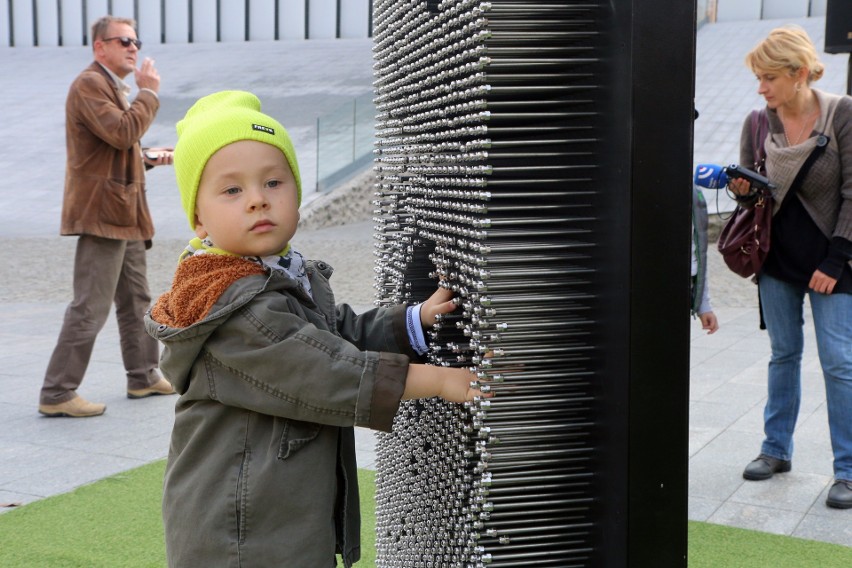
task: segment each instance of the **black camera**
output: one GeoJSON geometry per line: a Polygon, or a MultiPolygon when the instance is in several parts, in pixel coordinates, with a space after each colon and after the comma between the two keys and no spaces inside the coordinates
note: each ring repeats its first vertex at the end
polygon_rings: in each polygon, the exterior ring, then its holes
{"type": "Polygon", "coordinates": [[[753,171],[736,164],[733,164],[724,168],[726,174],[729,179],[744,179],[750,183],[752,188],[757,190],[766,189],[774,189],[777,187],[770,182],[767,178],[753,171]]]}

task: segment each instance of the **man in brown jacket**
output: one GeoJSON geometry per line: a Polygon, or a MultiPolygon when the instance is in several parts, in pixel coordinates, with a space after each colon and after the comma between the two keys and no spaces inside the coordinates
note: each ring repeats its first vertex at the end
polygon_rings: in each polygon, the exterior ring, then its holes
{"type": "Polygon", "coordinates": [[[87,401],[76,393],[86,371],[97,335],[107,320],[111,304],[115,303],[122,355],[127,377],[127,397],[134,398],[175,393],[170,384],[158,375],[158,344],[145,332],[143,317],[151,301],[146,272],[146,249],[150,247],[154,231],[145,195],[145,167],[172,163],[171,152],[165,148],[143,156],[140,139],[152,123],[159,107],[158,91],[160,79],[151,59],[147,58],[136,68],[140,45],[133,20],[106,16],[93,23],[91,37],[95,61],[79,75],[71,85],[66,104],[66,130],[67,160],[61,230],[61,235],[78,235],[74,269],[74,298],[67,308],[58,341],[48,366],[40,396],[39,412],[47,416],[85,417],[103,414],[106,405],[87,401]],[[127,97],[131,88],[122,80],[133,72],[139,93],[131,103],[127,97]]]}

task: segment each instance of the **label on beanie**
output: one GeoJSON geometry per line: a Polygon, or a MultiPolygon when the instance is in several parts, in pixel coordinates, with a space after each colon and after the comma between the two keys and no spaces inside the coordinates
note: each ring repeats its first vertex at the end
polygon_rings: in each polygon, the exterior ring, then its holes
{"type": "Polygon", "coordinates": [[[252,128],[255,130],[263,131],[272,135],[276,134],[275,133],[273,128],[268,127],[256,124],[252,124],[252,128]]]}

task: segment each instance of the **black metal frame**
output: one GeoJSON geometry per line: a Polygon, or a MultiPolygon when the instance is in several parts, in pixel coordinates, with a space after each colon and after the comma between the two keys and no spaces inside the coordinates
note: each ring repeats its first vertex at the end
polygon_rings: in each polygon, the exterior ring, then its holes
{"type": "Polygon", "coordinates": [[[605,278],[609,324],[603,337],[607,381],[601,385],[605,442],[599,477],[608,500],[602,513],[603,566],[687,566],[688,405],[689,391],[689,286],[692,150],[696,8],[694,3],[672,3],[666,0],[625,0],[614,3],[610,33],[612,65],[609,170],[614,191],[606,193],[600,211],[606,211],[611,228],[605,278]]]}
{"type": "MultiPolygon", "coordinates": [[[[377,37],[377,96],[384,102],[378,127],[380,204],[378,236],[381,302],[417,302],[435,287],[428,270],[447,277],[467,313],[463,322],[444,321],[431,336],[437,347],[430,355],[440,365],[475,365],[497,395],[487,405],[474,400],[472,419],[459,414],[445,421],[448,409],[418,402],[400,409],[393,434],[379,443],[379,475],[392,479],[377,495],[381,554],[401,563],[405,554],[468,554],[473,565],[556,565],[616,567],[679,567],[687,564],[687,518],[691,187],[696,4],[671,5],[670,0],[616,0],[594,3],[578,1],[557,8],[564,20],[535,18],[556,6],[556,2],[530,3],[530,14],[519,15],[517,4],[495,2],[493,18],[476,25],[494,26],[493,61],[483,62],[484,76],[494,83],[482,103],[490,110],[487,141],[475,139],[482,130],[450,130],[431,89],[442,80],[428,75],[457,64],[447,58],[423,72],[409,53],[401,66],[387,64],[397,56],[397,18],[411,27],[441,16],[448,5],[428,2],[415,13],[394,12],[391,0],[382,5],[377,37]],[[512,332],[523,316],[508,317],[499,306],[492,316],[512,319],[501,336],[473,319],[499,304],[536,313],[554,294],[528,294],[530,284],[573,293],[584,310],[573,340],[550,334],[531,339],[512,332]],[[507,54],[506,45],[529,49],[532,42],[557,37],[569,45],[542,44],[539,51],[581,48],[588,58],[563,58],[584,80],[565,72],[552,81],[576,88],[571,96],[534,99],[519,86],[541,77],[523,67],[552,63],[507,54]],[[465,513],[463,545],[418,538],[424,505],[433,494],[450,495],[446,482],[457,489],[448,508],[465,513]],[[511,254],[511,244],[529,244],[528,235],[565,242],[574,238],[561,231],[574,222],[583,230],[572,262],[543,264],[511,254]],[[565,141],[523,138],[530,129],[561,128],[568,115],[589,132],[579,155],[560,147],[565,141]],[[585,174],[559,180],[562,185],[579,182],[583,192],[555,197],[546,177],[513,181],[511,170],[549,170],[577,166],[585,174]],[[465,445],[451,451],[461,468],[432,462],[444,449],[425,448],[416,436],[423,432],[442,431],[440,439],[465,445]],[[579,459],[530,459],[523,443],[564,446],[568,437],[579,459]],[[547,208],[578,207],[590,213],[562,218],[560,230],[540,231],[549,222],[547,208]],[[499,229],[501,220],[524,228],[523,234],[504,232],[492,243],[495,232],[473,235],[487,246],[469,242],[471,228],[499,229]],[[419,133],[441,130],[439,140],[465,135],[473,140],[444,151],[419,133]],[[522,215],[528,204],[505,192],[506,183],[543,207],[540,214],[522,215]],[[536,36],[537,27],[558,21],[574,35],[536,36]],[[522,487],[546,482],[553,493],[536,493],[524,509],[522,487]],[[414,75],[426,97],[412,102],[407,83],[414,75]],[[495,191],[481,204],[479,194],[463,192],[482,183],[495,191]],[[552,398],[523,399],[523,390],[558,393],[552,398]],[[544,145],[528,155],[516,147],[520,140],[544,145]],[[548,431],[532,431],[546,421],[565,437],[554,440],[548,431]],[[479,180],[478,160],[489,161],[487,180],[479,180]],[[502,444],[511,445],[511,463],[500,462],[502,444]],[[542,510],[541,534],[533,533],[532,518],[542,510]],[[503,291],[483,304],[478,291],[503,291]],[[476,156],[467,145],[488,147],[492,152],[476,156]],[[513,265],[528,270],[526,281],[510,270],[513,265]],[[577,369],[584,380],[564,388],[577,369]],[[537,104],[553,112],[544,124],[537,104]],[[571,518],[555,525],[554,509],[571,518]],[[501,391],[500,370],[512,377],[501,391]],[[513,540],[523,532],[539,542],[513,540]],[[471,500],[457,499],[458,492],[471,491],[471,500]],[[481,262],[486,276],[467,265],[481,262]],[[474,432],[481,444],[461,432],[474,432]],[[417,511],[412,523],[400,521],[417,511]],[[562,281],[546,281],[555,272],[562,281]],[[511,408],[520,399],[525,409],[511,408]]],[[[573,302],[554,309],[555,318],[576,318],[573,302]]],[[[464,100],[467,92],[447,94],[448,101],[464,100]]],[[[464,116],[475,125],[480,115],[464,116]]],[[[423,49],[416,43],[399,48],[423,49]]]]}
{"type": "Polygon", "coordinates": [[[847,63],[847,94],[852,96],[852,21],[852,5],[843,0],[827,0],[826,13],[825,52],[834,54],[841,53],[850,53],[847,63]]]}

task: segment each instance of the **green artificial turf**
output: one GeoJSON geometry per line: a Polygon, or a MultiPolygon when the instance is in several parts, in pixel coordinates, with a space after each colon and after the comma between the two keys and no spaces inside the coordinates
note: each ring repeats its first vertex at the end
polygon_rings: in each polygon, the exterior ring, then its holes
{"type": "MultiPolygon", "coordinates": [[[[69,493],[42,500],[0,515],[0,565],[4,568],[140,568],[165,566],[160,501],[164,462],[160,461],[87,485],[69,493]]],[[[689,568],[847,568],[852,566],[852,548],[704,523],[689,522],[689,568]]],[[[373,471],[359,470],[362,507],[362,559],[357,564],[357,568],[373,568],[375,564],[375,512],[374,508],[375,476],[373,471]]]]}
{"type": "Polygon", "coordinates": [[[32,503],[13,511],[0,515],[0,566],[7,568],[39,567],[62,568],[78,568],[165,567],[163,534],[160,506],[164,461],[159,461],[79,488],[74,491],[32,503]]]}
{"type": "Polygon", "coordinates": [[[689,547],[688,552],[689,568],[831,568],[852,567],[852,548],[834,544],[783,536],[706,523],[689,522],[689,547]]]}
{"type": "MultiPolygon", "coordinates": [[[[35,502],[0,515],[0,568],[161,568],[166,567],[160,504],[165,461],[160,461],[81,487],[72,492],[35,502]]],[[[375,492],[375,472],[359,469],[359,486],[362,504],[362,559],[356,564],[356,568],[371,568],[375,566],[375,548],[372,536],[375,532],[374,496],[375,492]]]]}

